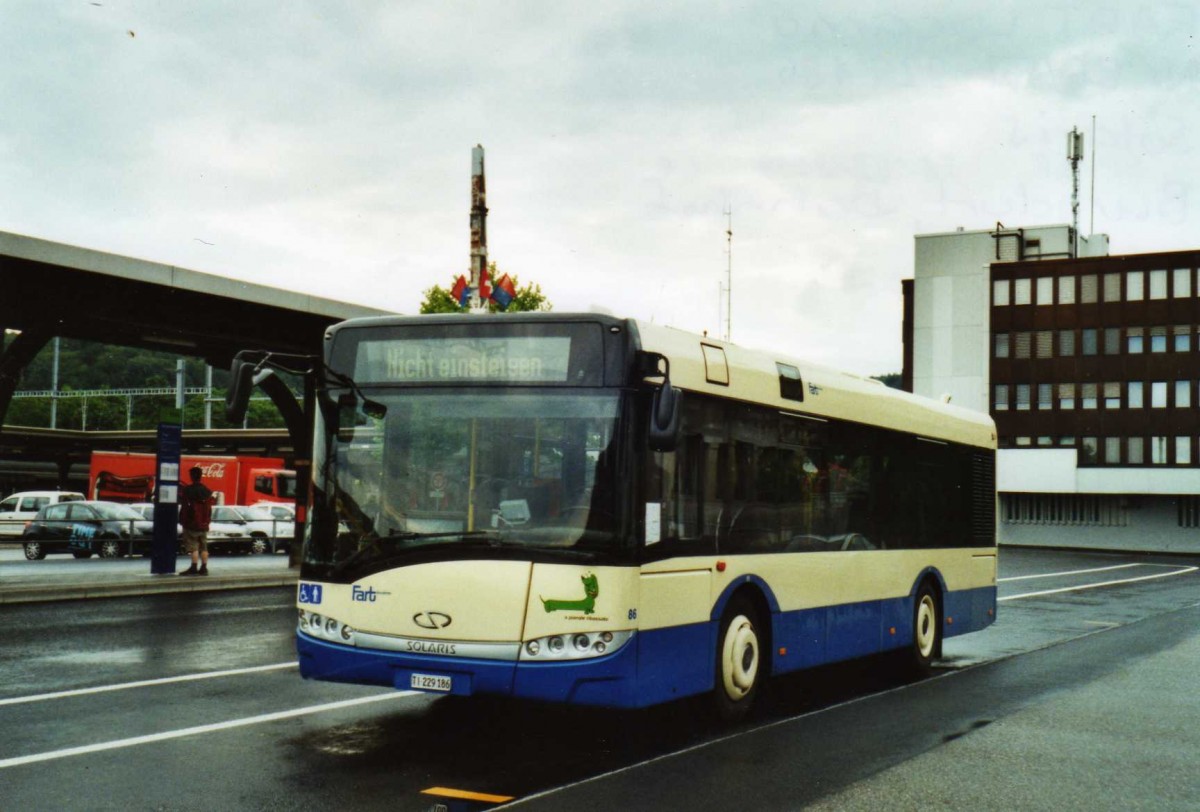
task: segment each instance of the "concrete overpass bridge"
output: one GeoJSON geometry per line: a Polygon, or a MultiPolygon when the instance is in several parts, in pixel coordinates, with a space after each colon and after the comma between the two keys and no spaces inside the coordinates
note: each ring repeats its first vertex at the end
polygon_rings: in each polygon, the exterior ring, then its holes
{"type": "MultiPolygon", "coordinates": [[[[25,368],[54,337],[69,337],[108,344],[157,350],[202,359],[212,367],[227,368],[236,352],[247,349],[303,354],[320,354],[325,327],[352,317],[390,314],[386,311],[181,268],[0,231],[0,328],[20,332],[0,353],[0,458],[18,467],[53,464],[63,486],[84,449],[153,450],[153,432],[77,432],[1,427],[25,368]]],[[[294,461],[300,476],[306,475],[311,446],[304,407],[279,378],[270,377],[261,386],[278,408],[287,424],[287,432],[253,431],[185,432],[184,450],[231,453],[269,447],[294,461]]]]}

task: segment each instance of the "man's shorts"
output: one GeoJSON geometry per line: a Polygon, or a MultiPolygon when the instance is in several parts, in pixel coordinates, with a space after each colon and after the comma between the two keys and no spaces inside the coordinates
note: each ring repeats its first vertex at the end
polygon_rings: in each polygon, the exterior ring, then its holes
{"type": "Polygon", "coordinates": [[[207,536],[207,531],[201,530],[190,530],[184,529],[182,538],[185,551],[189,553],[200,552],[208,553],[207,536]]]}

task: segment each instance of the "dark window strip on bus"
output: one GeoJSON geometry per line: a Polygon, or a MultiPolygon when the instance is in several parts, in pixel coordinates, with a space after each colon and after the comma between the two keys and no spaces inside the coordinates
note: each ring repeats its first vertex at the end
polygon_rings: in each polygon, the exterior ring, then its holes
{"type": "Polygon", "coordinates": [[[646,501],[662,503],[661,541],[646,548],[649,557],[707,554],[802,552],[995,546],[994,451],[947,442],[925,442],[913,435],[839,420],[811,421],[772,408],[687,393],[683,402],[681,442],[675,452],[649,455],[646,476],[646,501]]]}

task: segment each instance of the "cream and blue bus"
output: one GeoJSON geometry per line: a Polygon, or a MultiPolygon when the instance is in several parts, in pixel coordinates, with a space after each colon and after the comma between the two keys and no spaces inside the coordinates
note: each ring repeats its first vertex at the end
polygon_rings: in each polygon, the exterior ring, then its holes
{"type": "Polygon", "coordinates": [[[889,651],[913,669],[928,670],[944,640],[991,624],[996,610],[995,428],[988,416],[898,392],[875,381],[661,326],[603,315],[534,314],[389,317],[347,321],[328,329],[317,391],[312,494],[298,590],[298,654],[303,677],[457,695],[495,694],[585,705],[636,708],[708,692],[724,718],[742,716],[768,676],[889,651]]]}

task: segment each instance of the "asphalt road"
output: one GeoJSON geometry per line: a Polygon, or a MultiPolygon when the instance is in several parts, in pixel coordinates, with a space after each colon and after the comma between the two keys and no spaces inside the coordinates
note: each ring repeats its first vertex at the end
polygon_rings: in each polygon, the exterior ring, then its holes
{"type": "Polygon", "coordinates": [[[1193,559],[1005,549],[1001,559],[1000,620],[984,632],[949,641],[937,676],[907,685],[877,658],[776,681],[756,717],[729,731],[710,725],[697,702],[686,701],[639,713],[571,709],[513,702],[461,700],[300,680],[294,667],[292,590],[277,589],[19,605],[4,608],[0,714],[0,809],[390,809],[488,809],[502,803],[528,809],[912,809],[934,807],[988,809],[1200,808],[1200,704],[1194,696],[1200,662],[1200,574],[1193,559]],[[495,796],[489,802],[449,800],[444,789],[495,796]]]}

